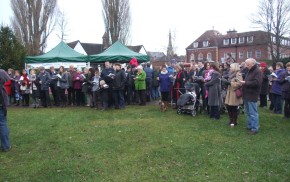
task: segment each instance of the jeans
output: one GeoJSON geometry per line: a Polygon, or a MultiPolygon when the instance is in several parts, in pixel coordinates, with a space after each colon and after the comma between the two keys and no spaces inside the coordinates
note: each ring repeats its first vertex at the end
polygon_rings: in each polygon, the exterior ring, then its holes
{"type": "Polygon", "coordinates": [[[51,106],[50,99],[49,91],[47,90],[41,90],[40,92],[42,105],[45,107],[50,106],[51,106]]]}
{"type": "Polygon", "coordinates": [[[59,87],[58,88],[58,93],[61,104],[61,106],[66,106],[67,102],[67,99],[65,93],[65,89],[63,89],[59,87]]]}
{"type": "Polygon", "coordinates": [[[262,94],[264,95],[260,94],[260,107],[267,107],[267,95],[266,95],[262,94]]]}
{"type": "Polygon", "coordinates": [[[281,114],[282,114],[282,107],[283,103],[282,100],[282,96],[277,94],[272,93],[272,100],[274,108],[274,113],[281,114]]]}
{"type": "Polygon", "coordinates": [[[1,145],[1,149],[6,150],[10,148],[9,131],[8,127],[7,126],[7,118],[5,114],[6,111],[2,108],[0,108],[0,135],[1,145]]]}
{"type": "Polygon", "coordinates": [[[285,98],[284,111],[284,115],[286,118],[290,118],[290,99],[285,98]]]}
{"type": "Polygon", "coordinates": [[[151,98],[155,100],[156,99],[160,97],[159,90],[159,86],[155,87],[157,86],[152,86],[151,89],[151,98]]]}
{"type": "Polygon", "coordinates": [[[219,106],[210,106],[210,118],[219,119],[220,119],[220,115],[219,106]]]}
{"type": "Polygon", "coordinates": [[[68,105],[75,105],[75,93],[73,88],[71,87],[69,87],[67,91],[68,91],[68,105]]]}
{"type": "Polygon", "coordinates": [[[98,99],[100,98],[100,94],[99,91],[93,91],[93,100],[92,105],[96,108],[98,108],[98,99]]]}
{"type": "Polygon", "coordinates": [[[253,102],[246,100],[244,100],[244,105],[246,110],[247,116],[247,128],[254,132],[258,132],[259,128],[259,116],[257,108],[257,102],[253,102]]]}
{"type": "Polygon", "coordinates": [[[125,104],[124,91],[122,90],[113,90],[114,99],[115,107],[116,108],[125,108],[125,104]]]}
{"type": "Polygon", "coordinates": [[[59,94],[57,88],[57,86],[56,88],[53,84],[53,86],[50,86],[51,92],[54,100],[54,104],[55,106],[59,106],[59,94]]]}

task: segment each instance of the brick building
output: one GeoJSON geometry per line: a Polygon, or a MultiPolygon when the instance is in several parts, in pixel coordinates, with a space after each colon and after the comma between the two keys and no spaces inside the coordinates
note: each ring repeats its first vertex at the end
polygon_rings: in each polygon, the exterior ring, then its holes
{"type": "MultiPolygon", "coordinates": [[[[227,54],[231,54],[232,58],[234,58],[237,62],[241,62],[250,57],[254,58],[258,61],[267,60],[271,60],[270,47],[269,45],[270,41],[275,42],[274,36],[271,36],[271,40],[269,37],[267,32],[261,31],[255,31],[239,33],[235,30],[229,31],[224,35],[215,30],[209,30],[205,32],[191,44],[186,48],[187,62],[192,61],[203,60],[224,62],[227,54]]],[[[282,48],[281,53],[281,58],[290,56],[290,38],[282,38],[281,41],[282,48]]]]}

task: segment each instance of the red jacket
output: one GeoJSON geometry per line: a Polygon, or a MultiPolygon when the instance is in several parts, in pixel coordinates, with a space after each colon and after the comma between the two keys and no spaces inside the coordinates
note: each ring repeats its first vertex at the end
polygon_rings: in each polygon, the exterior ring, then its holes
{"type": "Polygon", "coordinates": [[[138,66],[138,62],[136,58],[134,56],[129,63],[131,65],[135,65],[136,68],[138,66]]]}
{"type": "Polygon", "coordinates": [[[12,84],[11,80],[7,80],[9,81],[5,82],[4,86],[5,86],[7,94],[9,97],[11,94],[11,88],[12,84]]]}

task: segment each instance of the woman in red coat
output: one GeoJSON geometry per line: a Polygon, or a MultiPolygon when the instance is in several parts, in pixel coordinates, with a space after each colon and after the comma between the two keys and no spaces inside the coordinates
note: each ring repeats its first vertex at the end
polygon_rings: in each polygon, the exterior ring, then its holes
{"type": "Polygon", "coordinates": [[[11,101],[11,97],[12,83],[10,79],[6,82],[5,82],[4,86],[5,86],[7,94],[9,98],[9,103],[11,101]]]}
{"type": "Polygon", "coordinates": [[[5,85],[6,91],[8,96],[11,96],[11,89],[12,83],[11,85],[11,80],[7,80],[9,81],[5,82],[4,87],[5,85]]]}

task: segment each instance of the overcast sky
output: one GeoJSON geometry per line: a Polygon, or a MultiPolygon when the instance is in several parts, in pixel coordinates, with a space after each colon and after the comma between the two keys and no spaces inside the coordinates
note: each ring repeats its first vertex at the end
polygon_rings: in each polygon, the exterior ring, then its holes
{"type": "MultiPolygon", "coordinates": [[[[131,14],[132,18],[131,33],[131,45],[143,45],[147,51],[160,51],[166,53],[166,49],[168,44],[168,39],[169,29],[172,33],[174,46],[178,55],[185,55],[185,48],[201,35],[204,32],[213,28],[223,34],[230,29],[235,29],[239,32],[242,32],[255,30],[249,19],[257,11],[258,0],[167,0],[130,0],[131,4],[131,14]]],[[[102,9],[101,0],[58,0],[59,8],[66,13],[68,23],[67,42],[78,40],[87,43],[102,43],[102,37],[104,33],[104,27],[102,15],[102,9]]],[[[10,6],[10,0],[0,0],[0,23],[4,23],[4,25],[10,24],[10,18],[12,14],[10,6]]],[[[48,40],[48,46],[46,51],[48,51],[60,42],[56,35],[60,32],[53,32],[48,40]]]]}

